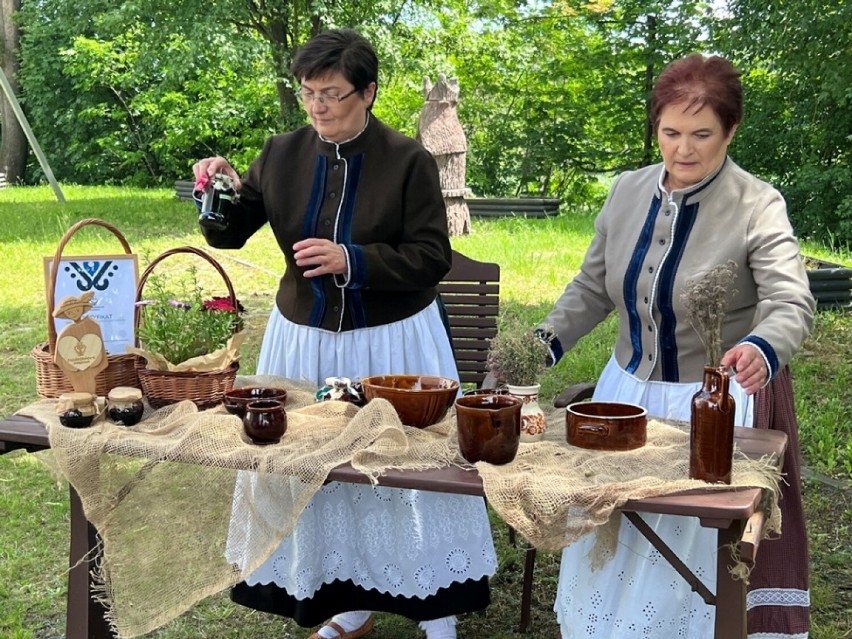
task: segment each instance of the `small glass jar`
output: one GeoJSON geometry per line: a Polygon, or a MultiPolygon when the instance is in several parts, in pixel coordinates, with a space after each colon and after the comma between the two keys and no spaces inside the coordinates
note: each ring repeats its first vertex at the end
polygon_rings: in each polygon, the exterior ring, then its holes
{"type": "Polygon", "coordinates": [[[95,395],[85,392],[72,392],[60,395],[57,401],[56,410],[58,414],[60,423],[65,427],[74,428],[85,428],[91,425],[98,412],[95,401],[95,395]]]}
{"type": "Polygon", "coordinates": [[[317,401],[323,401],[334,400],[350,402],[356,405],[362,405],[363,394],[359,388],[357,383],[353,384],[349,378],[343,377],[329,377],[325,379],[325,385],[318,390],[315,396],[317,401]]]}
{"type": "Polygon", "coordinates": [[[138,423],[142,418],[144,410],[144,406],[142,400],[142,392],[139,388],[122,386],[111,389],[108,395],[108,404],[107,413],[112,422],[117,424],[127,426],[132,426],[138,423]]]}

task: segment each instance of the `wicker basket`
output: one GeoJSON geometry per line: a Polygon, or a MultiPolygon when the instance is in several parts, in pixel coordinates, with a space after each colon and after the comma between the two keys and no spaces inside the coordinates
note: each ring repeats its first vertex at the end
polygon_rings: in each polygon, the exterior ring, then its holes
{"type": "MultiPolygon", "coordinates": [[[[47,289],[48,341],[36,345],[31,352],[36,364],[36,389],[39,397],[51,399],[74,390],[70,381],[62,370],[54,363],[57,335],[53,317],[56,280],[63,251],[73,235],[83,227],[93,225],[105,228],[113,233],[119,241],[126,254],[131,254],[131,250],[126,240],[116,227],[102,220],[91,218],[81,220],[69,228],[61,238],[52,262],[47,289]]],[[[96,394],[106,396],[111,389],[120,386],[138,386],[137,365],[137,356],[133,354],[109,354],[107,358],[108,366],[95,376],[96,394]]]]}
{"type": "MultiPolygon", "coordinates": [[[[213,407],[223,401],[225,393],[233,388],[239,362],[232,363],[228,368],[214,371],[163,371],[146,368],[144,359],[139,358],[137,372],[143,392],[151,406],[157,408],[184,400],[191,400],[202,410],[213,407]]],[[[203,259],[213,266],[223,279],[227,288],[228,296],[234,307],[238,309],[238,303],[231,281],[222,267],[215,259],[205,252],[195,247],[185,246],[166,251],[153,260],[141,275],[137,287],[136,301],[141,301],[145,284],[155,267],[167,257],[177,254],[193,254],[203,259]]],[[[135,316],[135,325],[138,330],[142,317],[142,309],[137,305],[135,316]]]]}

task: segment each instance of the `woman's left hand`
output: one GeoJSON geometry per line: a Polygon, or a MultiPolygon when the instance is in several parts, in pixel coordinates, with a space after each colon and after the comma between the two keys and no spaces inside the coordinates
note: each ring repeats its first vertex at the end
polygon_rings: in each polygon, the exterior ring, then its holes
{"type": "Polygon", "coordinates": [[[721,359],[720,363],[722,367],[731,367],[736,374],[735,379],[749,396],[755,393],[767,382],[767,371],[766,364],[762,355],[757,348],[747,343],[743,343],[735,346],[726,352],[721,359]]]}
{"type": "Polygon", "coordinates": [[[296,242],[293,246],[295,252],[294,257],[297,265],[301,267],[315,267],[304,272],[304,276],[310,278],[330,274],[345,275],[347,270],[346,256],[343,247],[326,239],[310,238],[296,242]]]}

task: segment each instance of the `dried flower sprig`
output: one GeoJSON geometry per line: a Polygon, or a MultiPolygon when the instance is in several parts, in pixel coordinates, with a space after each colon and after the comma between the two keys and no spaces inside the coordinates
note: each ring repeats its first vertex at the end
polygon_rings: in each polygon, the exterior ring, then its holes
{"type": "Polygon", "coordinates": [[[515,318],[504,317],[497,335],[490,340],[487,362],[489,370],[499,382],[519,386],[528,386],[535,385],[546,370],[546,361],[549,354],[548,337],[538,335],[532,328],[515,318]]]}
{"type": "Polygon", "coordinates": [[[708,365],[718,366],[722,356],[721,329],[730,299],[737,291],[732,287],[737,276],[735,272],[737,265],[733,260],[729,260],[724,264],[717,265],[699,279],[689,280],[680,292],[680,300],[688,314],[690,323],[696,331],[705,349],[708,365]]]}

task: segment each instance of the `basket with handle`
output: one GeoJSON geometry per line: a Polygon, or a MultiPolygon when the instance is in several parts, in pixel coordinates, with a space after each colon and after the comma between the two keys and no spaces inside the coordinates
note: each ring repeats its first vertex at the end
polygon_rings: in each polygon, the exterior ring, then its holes
{"type": "MultiPolygon", "coordinates": [[[[213,407],[223,401],[225,393],[230,391],[233,387],[239,365],[237,361],[224,369],[211,371],[166,371],[146,368],[144,359],[139,358],[137,365],[137,372],[143,392],[151,406],[157,408],[184,400],[191,400],[202,410],[213,407]]],[[[168,250],[152,260],[140,277],[137,287],[135,321],[138,343],[138,331],[142,317],[142,309],[140,305],[145,284],[156,266],[168,257],[178,254],[189,254],[198,256],[210,264],[219,274],[224,281],[231,302],[234,308],[238,308],[238,302],[230,279],[221,265],[209,254],[195,247],[184,246],[168,250]]],[[[235,322],[234,333],[238,330],[235,322]]]]}
{"type": "MultiPolygon", "coordinates": [[[[126,254],[131,255],[131,250],[127,241],[117,228],[111,224],[97,218],[88,218],[79,221],[70,227],[62,236],[56,250],[49,273],[46,294],[47,299],[48,341],[36,345],[31,352],[36,364],[36,393],[43,398],[51,399],[74,390],[70,381],[65,374],[54,362],[54,356],[56,349],[57,333],[53,317],[55,302],[56,281],[63,252],[74,233],[87,226],[97,226],[107,229],[116,236],[126,254]]],[[[95,376],[96,394],[105,396],[113,388],[120,386],[138,386],[137,365],[137,355],[121,353],[107,355],[108,366],[95,376]]]]}

